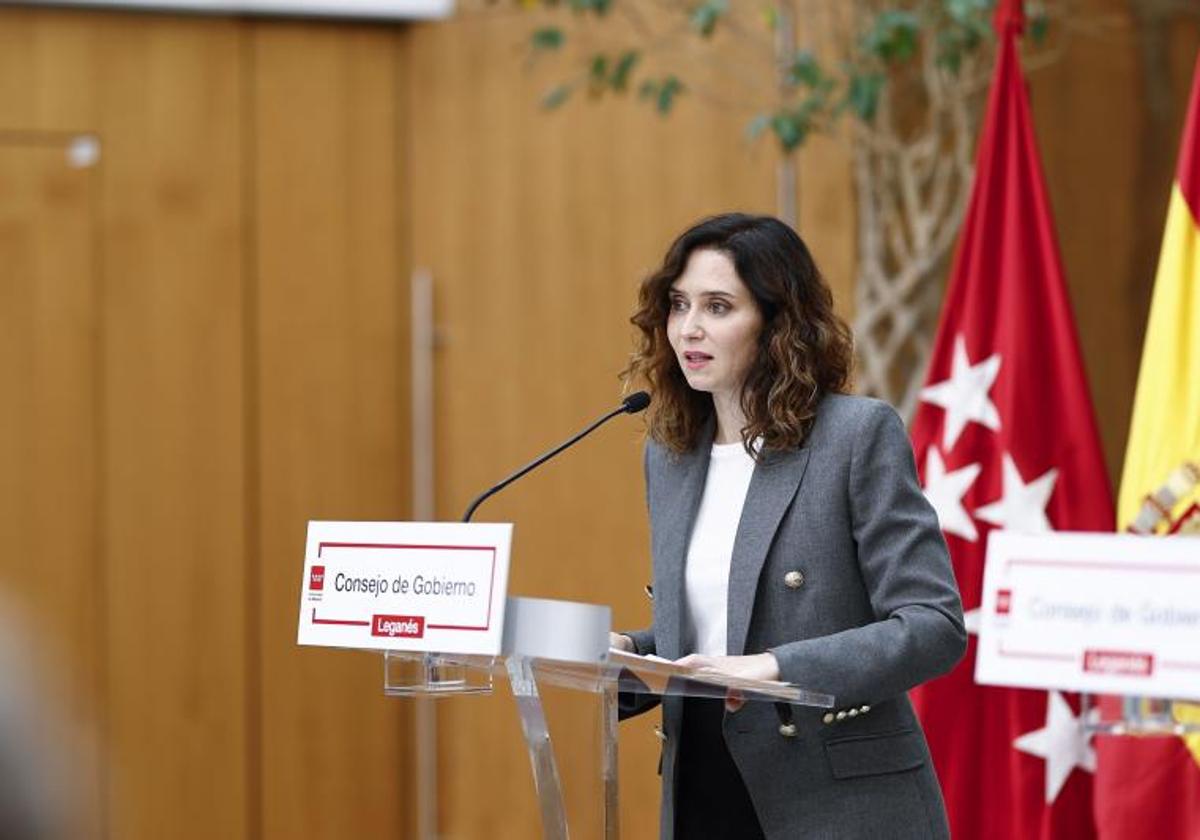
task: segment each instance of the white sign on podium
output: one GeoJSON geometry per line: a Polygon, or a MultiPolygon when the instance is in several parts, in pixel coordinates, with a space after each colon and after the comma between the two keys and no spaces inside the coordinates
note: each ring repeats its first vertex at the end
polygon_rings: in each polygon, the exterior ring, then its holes
{"type": "Polygon", "coordinates": [[[990,534],[985,570],[975,677],[978,683],[1099,693],[1200,700],[1200,538],[1068,533],[1031,535],[997,531],[990,534]]]}
{"type": "Polygon", "coordinates": [[[409,522],[315,522],[309,522],[300,603],[297,643],[308,645],[405,651],[430,651],[499,656],[501,650],[512,525],[409,522]]]}

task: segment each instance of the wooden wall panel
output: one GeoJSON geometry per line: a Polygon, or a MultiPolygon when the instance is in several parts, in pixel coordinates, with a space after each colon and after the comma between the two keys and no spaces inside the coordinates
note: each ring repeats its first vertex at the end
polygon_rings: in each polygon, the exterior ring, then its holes
{"type": "Polygon", "coordinates": [[[76,131],[98,125],[98,108],[96,63],[97,17],[58,10],[50,11],[0,7],[0,130],[19,131],[76,131]]]}
{"type": "MultiPolygon", "coordinates": [[[[1100,36],[1075,38],[1068,58],[1034,72],[1030,78],[1031,99],[1071,298],[1111,479],[1119,480],[1140,354],[1140,339],[1148,309],[1148,297],[1135,306],[1116,306],[1118,301],[1134,302],[1127,294],[1133,286],[1152,284],[1153,266],[1139,279],[1130,272],[1133,231],[1138,224],[1152,227],[1154,218],[1165,218],[1167,183],[1163,183],[1159,207],[1138,206],[1133,200],[1096,200],[1105,195],[1132,197],[1140,190],[1135,162],[1146,138],[1138,128],[1140,85],[1137,69],[1136,34],[1127,15],[1121,15],[1121,25],[1100,36]]],[[[1124,2],[1094,2],[1090,13],[1121,14],[1124,2]]],[[[1174,145],[1159,152],[1164,158],[1173,154],[1174,145]]]]}
{"type": "Polygon", "coordinates": [[[410,835],[413,817],[407,794],[410,705],[383,697],[381,658],[371,653],[296,647],[295,632],[306,523],[310,519],[405,519],[409,505],[407,486],[406,272],[402,244],[398,161],[401,94],[396,30],[259,22],[252,29],[256,307],[254,369],[260,401],[257,420],[262,614],[260,618],[263,727],[263,836],[269,838],[396,837],[410,835]]]}
{"type": "Polygon", "coordinates": [[[1092,0],[1083,7],[1089,16],[1107,15],[1107,24],[1091,34],[1076,35],[1062,59],[1030,75],[1030,92],[1068,281],[1110,477],[1116,487],[1120,477],[1150,297],[1200,35],[1200,25],[1179,11],[1173,18],[1162,11],[1160,40],[1140,20],[1135,0],[1092,0]]]}
{"type": "MultiPolygon", "coordinates": [[[[105,772],[96,748],[97,725],[103,720],[101,704],[105,614],[99,549],[96,354],[98,334],[94,199],[98,190],[95,169],[71,166],[67,154],[67,136],[34,144],[0,144],[0,530],[5,536],[5,550],[0,557],[0,584],[6,645],[19,645],[34,667],[31,672],[5,670],[4,713],[0,726],[10,737],[23,722],[36,726],[41,755],[26,757],[25,784],[77,809],[68,833],[74,837],[101,837],[105,772]],[[16,688],[32,682],[39,716],[35,721],[14,720],[16,688]]],[[[6,777],[1,782],[10,792],[19,780],[6,777]]]]}
{"type": "Polygon", "coordinates": [[[100,129],[104,144],[103,253],[103,409],[105,553],[107,566],[111,836],[115,838],[210,837],[237,838],[247,836],[248,784],[246,761],[254,723],[247,720],[245,422],[243,351],[242,177],[238,26],[234,21],[113,15],[95,18],[100,129]]]}
{"type": "Polygon", "coordinates": [[[5,470],[3,514],[25,550],[56,555],[46,563],[20,567],[21,604],[42,619],[70,609],[77,616],[65,646],[86,640],[94,650],[70,650],[71,695],[99,718],[103,757],[72,753],[91,780],[89,826],[95,835],[126,838],[402,836],[408,834],[406,706],[382,698],[376,657],[297,650],[293,631],[305,520],[311,517],[403,518],[407,505],[406,255],[403,204],[399,30],[394,27],[277,24],[238,19],[0,9],[0,147],[60,144],[73,132],[94,131],[101,139],[102,179],[48,182],[41,150],[3,158],[3,217],[23,225],[19,247],[43,260],[36,282],[4,283],[5,346],[3,427],[5,470]],[[48,215],[44,205],[67,201],[96,214],[95,250],[78,253],[75,217],[48,215]],[[69,458],[76,481],[53,494],[69,458]],[[67,575],[51,561],[69,554],[79,573],[67,575]],[[28,493],[31,469],[47,474],[37,493],[28,493]],[[45,521],[52,509],[66,525],[50,534],[45,521]]]}

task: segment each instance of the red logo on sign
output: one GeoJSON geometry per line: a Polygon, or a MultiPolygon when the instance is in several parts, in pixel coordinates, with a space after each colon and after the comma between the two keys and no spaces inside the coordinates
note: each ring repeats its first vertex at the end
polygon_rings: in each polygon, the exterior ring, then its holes
{"type": "Polygon", "coordinates": [[[1151,653],[1090,650],[1084,653],[1083,671],[1087,672],[1144,677],[1148,677],[1152,675],[1154,665],[1153,661],[1154,657],[1151,653]]]}
{"type": "Polygon", "coordinates": [[[392,638],[400,637],[407,638],[422,638],[424,634],[424,616],[373,615],[371,635],[392,638]]]}
{"type": "Polygon", "coordinates": [[[1012,596],[1012,590],[1008,589],[1003,589],[998,591],[997,596],[996,609],[996,613],[1000,615],[1006,615],[1010,613],[1012,596]]]}
{"type": "Polygon", "coordinates": [[[310,577],[309,589],[315,591],[319,591],[323,590],[323,586],[325,575],[325,567],[315,565],[311,568],[310,577]]]}

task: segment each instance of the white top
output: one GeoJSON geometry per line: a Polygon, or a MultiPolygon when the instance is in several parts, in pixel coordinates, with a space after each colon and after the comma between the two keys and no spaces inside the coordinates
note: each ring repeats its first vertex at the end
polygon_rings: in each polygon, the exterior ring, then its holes
{"type": "Polygon", "coordinates": [[[685,599],[689,633],[696,654],[727,655],[727,608],[730,567],[735,539],[755,463],[741,442],[713,446],[702,499],[690,539],[685,568],[685,599]]]}

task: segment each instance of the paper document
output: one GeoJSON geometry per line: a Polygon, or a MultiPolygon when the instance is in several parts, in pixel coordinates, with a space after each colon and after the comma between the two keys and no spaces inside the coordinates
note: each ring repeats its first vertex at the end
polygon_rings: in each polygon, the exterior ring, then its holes
{"type": "Polygon", "coordinates": [[[720,689],[734,689],[752,697],[802,702],[820,706],[832,706],[832,698],[825,695],[812,694],[788,682],[750,679],[708,670],[694,668],[654,655],[644,656],[610,647],[609,656],[610,663],[629,670],[645,683],[653,694],[680,693],[702,696],[702,692],[688,690],[673,692],[668,689],[669,680],[686,680],[691,683],[712,688],[717,696],[720,689]]]}

